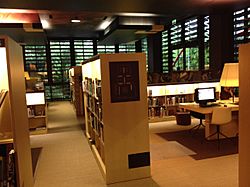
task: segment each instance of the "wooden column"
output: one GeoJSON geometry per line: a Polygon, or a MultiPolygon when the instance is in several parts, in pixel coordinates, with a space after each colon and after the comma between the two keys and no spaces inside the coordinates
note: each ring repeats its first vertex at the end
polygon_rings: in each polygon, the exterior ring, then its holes
{"type": "Polygon", "coordinates": [[[28,126],[28,117],[26,105],[25,92],[25,82],[24,75],[22,50],[21,46],[7,36],[0,36],[1,39],[2,37],[5,41],[8,75],[7,80],[9,90],[10,112],[12,129],[14,145],[16,159],[15,159],[17,167],[17,186],[24,187],[33,187],[33,179],[31,157],[30,140],[28,126]]]}
{"type": "Polygon", "coordinates": [[[162,71],[162,37],[161,32],[153,35],[149,35],[148,38],[148,71],[152,73],[154,72],[159,73],[163,72],[162,71]]]}
{"type": "Polygon", "coordinates": [[[219,78],[223,67],[224,63],[228,62],[232,62],[234,58],[233,51],[233,11],[230,11],[230,8],[226,7],[225,8],[217,10],[216,10],[211,14],[210,15],[210,44],[209,42],[210,48],[210,69],[212,70],[213,76],[219,78]]]}
{"type": "Polygon", "coordinates": [[[239,73],[240,80],[239,78],[240,91],[239,98],[240,96],[239,127],[239,186],[241,187],[245,187],[250,186],[249,174],[250,172],[250,141],[249,137],[250,131],[249,119],[250,121],[249,114],[249,110],[250,102],[249,98],[250,88],[250,72],[249,74],[250,66],[249,60],[250,58],[250,43],[246,44],[244,44],[240,45],[239,50],[239,73]]]}
{"type": "Polygon", "coordinates": [[[135,46],[136,52],[142,52],[142,44],[141,40],[139,40],[135,42],[135,46]]]}

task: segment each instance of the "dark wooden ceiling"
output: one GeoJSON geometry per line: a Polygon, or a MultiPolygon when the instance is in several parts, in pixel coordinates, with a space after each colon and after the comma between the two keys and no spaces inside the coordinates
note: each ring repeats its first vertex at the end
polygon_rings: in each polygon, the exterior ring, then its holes
{"type": "MultiPolygon", "coordinates": [[[[47,17],[47,19],[51,25],[51,29],[44,29],[43,33],[37,34],[34,41],[39,41],[40,36],[42,42],[46,41],[46,38],[74,37],[95,38],[99,38],[101,32],[98,28],[102,21],[107,18],[120,16],[123,13],[152,13],[157,14],[154,18],[155,20],[153,24],[157,23],[164,24],[169,22],[175,18],[181,18],[187,16],[214,13],[222,13],[223,11],[236,10],[245,7],[250,6],[250,0],[178,0],[174,1],[166,0],[125,0],[121,1],[113,0],[93,0],[89,1],[85,0],[63,0],[59,1],[51,0],[13,0],[9,1],[0,1],[0,24],[2,17],[7,15],[10,18],[19,16],[19,22],[15,21],[18,23],[25,21],[20,19],[25,19],[27,23],[36,23],[47,17]],[[25,10],[22,13],[13,11],[7,12],[5,11],[1,12],[1,8],[25,10]],[[70,19],[77,18],[81,20],[81,23],[71,23],[70,19]]],[[[31,35],[31,30],[28,32],[21,28],[17,33],[17,28],[13,29],[13,25],[8,28],[5,24],[5,29],[0,29],[0,34],[9,34],[21,43],[31,43],[31,39],[27,42],[25,38],[29,38],[28,36],[31,35]],[[15,37],[16,32],[19,36],[15,37]],[[19,39],[23,37],[23,41],[19,39]]],[[[121,30],[119,27],[119,37],[123,35],[129,38],[134,39],[136,38],[132,36],[136,28],[121,30]]],[[[111,41],[119,41],[118,34],[114,32],[114,38],[109,34],[111,41]]],[[[41,30],[34,29],[34,32],[41,32],[41,30]]],[[[108,39],[107,42],[111,42],[108,39]]]]}

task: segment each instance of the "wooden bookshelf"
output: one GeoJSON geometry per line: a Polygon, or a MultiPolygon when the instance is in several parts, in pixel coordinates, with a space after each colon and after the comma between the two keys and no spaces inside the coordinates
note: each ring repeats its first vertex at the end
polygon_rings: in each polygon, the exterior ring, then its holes
{"type": "Polygon", "coordinates": [[[1,102],[0,113],[0,135],[1,143],[8,144],[13,141],[13,145],[15,152],[15,158],[16,180],[16,186],[22,186],[33,187],[33,179],[31,159],[31,154],[29,134],[28,124],[28,120],[26,104],[25,99],[25,83],[24,74],[23,55],[21,46],[14,41],[10,38],[6,36],[0,36],[0,57],[1,55],[0,64],[0,90],[4,90],[7,91],[6,95],[1,102]]]}
{"type": "Polygon", "coordinates": [[[151,85],[147,86],[148,104],[148,118],[150,123],[162,121],[167,121],[175,118],[176,113],[179,109],[179,104],[182,103],[186,103],[193,102],[194,100],[194,93],[196,88],[203,87],[215,87],[216,89],[216,98],[218,98],[219,100],[220,86],[219,82],[195,82],[197,83],[183,84],[179,84],[171,85],[167,84],[151,85]]]}
{"type": "Polygon", "coordinates": [[[150,161],[149,138],[149,131],[147,115],[146,75],[145,54],[141,53],[135,53],[131,54],[101,54],[83,63],[82,68],[85,118],[86,131],[86,135],[94,155],[107,184],[136,179],[150,177],[150,161]]]}
{"type": "Polygon", "coordinates": [[[83,116],[84,112],[83,107],[83,101],[82,84],[82,67],[80,66],[73,66],[69,71],[70,89],[71,96],[71,100],[74,106],[75,111],[77,116],[83,116]]]}
{"type": "Polygon", "coordinates": [[[47,133],[47,104],[45,100],[45,93],[43,92],[29,92],[31,93],[26,93],[26,102],[27,106],[28,118],[30,134],[42,134],[47,133]]]}

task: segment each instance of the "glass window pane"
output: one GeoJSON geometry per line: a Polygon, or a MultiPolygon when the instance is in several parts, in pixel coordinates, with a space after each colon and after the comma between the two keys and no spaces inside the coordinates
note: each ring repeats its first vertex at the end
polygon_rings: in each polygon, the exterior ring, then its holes
{"type": "Polygon", "coordinates": [[[119,53],[132,53],[136,51],[135,48],[135,44],[134,43],[132,44],[120,44],[119,47],[119,53]]]}
{"type": "Polygon", "coordinates": [[[162,61],[163,73],[167,73],[168,71],[168,30],[167,30],[163,32],[162,33],[162,61]]]}
{"type": "Polygon", "coordinates": [[[142,46],[142,53],[143,51],[146,55],[146,69],[148,72],[148,49],[147,38],[143,38],[141,41],[141,46],[142,44],[141,48],[142,46]]]}
{"type": "Polygon", "coordinates": [[[75,57],[75,61],[76,65],[81,65],[82,62],[92,57],[93,57],[94,53],[93,44],[93,40],[74,40],[74,47],[75,57]]]}
{"type": "Polygon", "coordinates": [[[199,51],[198,47],[194,47],[190,48],[186,48],[186,70],[199,70],[199,51]]]}
{"type": "Polygon", "coordinates": [[[173,58],[173,70],[177,71],[182,70],[184,70],[183,55],[183,49],[174,49],[176,50],[172,50],[173,58]]]}

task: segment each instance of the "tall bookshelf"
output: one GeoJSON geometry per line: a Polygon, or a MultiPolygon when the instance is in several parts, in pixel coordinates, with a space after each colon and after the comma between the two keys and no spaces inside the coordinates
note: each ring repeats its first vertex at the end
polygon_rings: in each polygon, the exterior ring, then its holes
{"type": "Polygon", "coordinates": [[[71,98],[71,102],[73,103],[75,111],[77,116],[83,116],[84,111],[83,110],[83,105],[84,105],[83,101],[82,84],[82,67],[80,66],[73,66],[69,71],[70,88],[71,98]]]}
{"type": "Polygon", "coordinates": [[[22,186],[33,187],[33,179],[31,159],[31,155],[29,135],[28,124],[28,118],[26,105],[25,98],[25,86],[23,62],[22,49],[19,45],[10,38],[6,36],[0,36],[0,57],[1,55],[0,64],[0,87],[1,93],[6,92],[6,96],[1,95],[1,99],[2,103],[0,109],[0,145],[12,143],[15,151],[16,175],[16,186],[22,186]]]}
{"type": "Polygon", "coordinates": [[[146,75],[145,54],[141,53],[125,54],[101,54],[83,63],[82,68],[85,118],[86,134],[95,157],[105,179],[107,184],[136,179],[150,177],[150,163],[149,140],[149,133],[147,113],[147,96],[146,92],[147,80],[146,75]]]}

